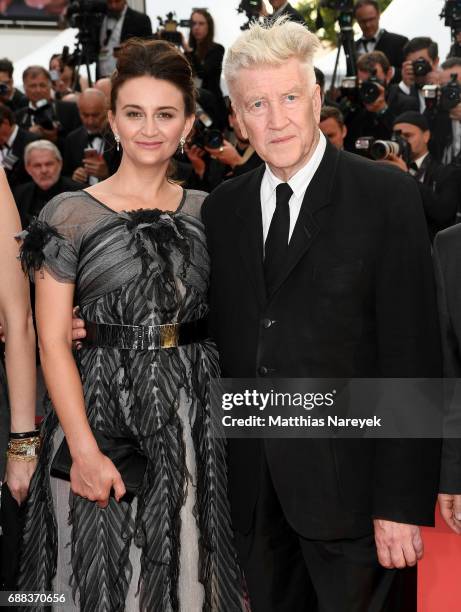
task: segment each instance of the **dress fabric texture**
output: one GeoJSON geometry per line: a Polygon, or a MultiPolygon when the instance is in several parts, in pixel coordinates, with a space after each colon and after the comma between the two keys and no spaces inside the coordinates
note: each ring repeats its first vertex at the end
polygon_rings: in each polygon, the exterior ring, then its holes
{"type": "MultiPolygon", "coordinates": [[[[219,373],[216,348],[210,339],[174,348],[145,350],[85,347],[76,353],[90,427],[108,436],[134,439],[149,461],[140,492],[132,503],[115,501],[111,496],[108,507],[102,511],[96,504],[71,493],[67,482],[49,477],[49,466],[62,434],[50,401],[43,425],[43,444],[38,468],[34,475],[26,508],[18,589],[28,591],[48,591],[69,581],[77,610],[102,612],[133,611],[233,612],[245,609],[243,582],[234,551],[227,499],[225,443],[213,430],[216,426],[210,414],[209,381],[219,373]],[[62,517],[68,515],[68,531],[62,517]]],[[[208,314],[209,259],[199,210],[206,193],[185,190],[179,209],[171,214],[152,209],[118,213],[83,191],[62,194],[50,201],[24,235],[21,260],[31,273],[44,268],[59,282],[75,283],[75,299],[85,320],[100,323],[148,326],[197,320],[208,314]]]]}

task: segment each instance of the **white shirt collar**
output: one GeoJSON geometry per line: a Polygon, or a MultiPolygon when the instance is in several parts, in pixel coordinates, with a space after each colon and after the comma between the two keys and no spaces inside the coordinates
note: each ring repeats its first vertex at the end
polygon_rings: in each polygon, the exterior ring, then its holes
{"type": "Polygon", "coordinates": [[[11,149],[15,140],[16,137],[19,129],[18,125],[15,125],[9,139],[8,140],[6,144],[11,149]]]}
{"type": "Polygon", "coordinates": [[[429,154],[429,152],[426,152],[426,153],[418,158],[419,159],[414,160],[414,163],[417,165],[418,169],[420,168],[425,159],[429,154]]]}
{"type": "MultiPolygon", "coordinates": [[[[303,198],[308,186],[320,164],[326,149],[326,139],[323,133],[320,130],[319,135],[319,140],[313,154],[309,160],[296,174],[292,176],[288,182],[296,198],[303,198]]],[[[268,183],[272,194],[278,185],[284,181],[275,176],[267,163],[266,165],[266,174],[268,183]]]]}

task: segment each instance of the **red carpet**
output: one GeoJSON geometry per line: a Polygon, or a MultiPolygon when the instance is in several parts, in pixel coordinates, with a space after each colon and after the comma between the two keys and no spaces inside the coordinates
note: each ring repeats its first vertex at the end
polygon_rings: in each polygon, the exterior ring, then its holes
{"type": "Polygon", "coordinates": [[[418,612],[461,612],[461,537],[450,531],[437,511],[435,528],[424,528],[423,534],[425,549],[425,556],[418,568],[418,612]]]}

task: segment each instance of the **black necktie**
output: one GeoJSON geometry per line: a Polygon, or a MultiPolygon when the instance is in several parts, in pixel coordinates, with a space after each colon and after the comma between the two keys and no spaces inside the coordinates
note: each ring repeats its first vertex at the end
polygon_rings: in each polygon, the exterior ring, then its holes
{"type": "Polygon", "coordinates": [[[281,268],[285,260],[288,244],[290,221],[290,216],[289,201],[293,192],[288,183],[280,183],[276,189],[276,209],[272,218],[265,245],[264,272],[267,292],[270,293],[273,285],[277,279],[281,268]]]}

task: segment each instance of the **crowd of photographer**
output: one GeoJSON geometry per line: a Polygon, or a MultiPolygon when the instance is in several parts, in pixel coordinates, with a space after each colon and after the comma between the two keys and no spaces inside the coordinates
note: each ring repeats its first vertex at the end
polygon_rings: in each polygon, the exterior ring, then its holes
{"type": "MultiPolygon", "coordinates": [[[[23,72],[23,93],[13,87],[13,65],[8,59],[0,60],[0,160],[14,189],[31,179],[42,196],[54,187],[43,189],[24,157],[26,146],[39,139],[56,144],[60,174],[76,188],[90,185],[111,175],[118,167],[121,156],[107,122],[110,93],[110,75],[115,66],[118,48],[127,38],[157,36],[168,40],[181,49],[190,62],[196,83],[198,104],[195,126],[188,140],[177,154],[175,177],[187,187],[210,191],[224,180],[250,170],[263,163],[239,129],[230,103],[221,90],[221,68],[225,49],[214,41],[214,20],[206,9],[194,9],[189,21],[177,22],[171,12],[165,20],[159,19],[159,29],[154,35],[149,17],[128,7],[126,0],[78,0],[70,4],[68,20],[79,32],[79,43],[72,54],[67,48],[51,57],[48,68],[32,65],[23,72]],[[97,81],[81,76],[80,67],[95,60],[97,81]],[[178,25],[190,27],[188,41],[177,29],[178,25]]],[[[343,80],[340,88],[331,87],[325,93],[325,77],[316,69],[317,81],[321,88],[324,103],[320,127],[335,146],[394,166],[413,175],[420,186],[431,235],[455,222],[461,197],[461,57],[457,56],[456,36],[448,59],[439,66],[438,44],[429,37],[408,38],[381,29],[379,4],[374,0],[322,0],[321,5],[339,10],[341,29],[355,18],[363,35],[351,45],[353,73],[343,80]]],[[[269,21],[284,14],[291,20],[302,21],[302,15],[286,1],[270,0],[273,12],[268,14],[261,0],[243,0],[238,8],[250,18],[269,21]]],[[[447,15],[447,24],[453,16],[447,15]]]]}

